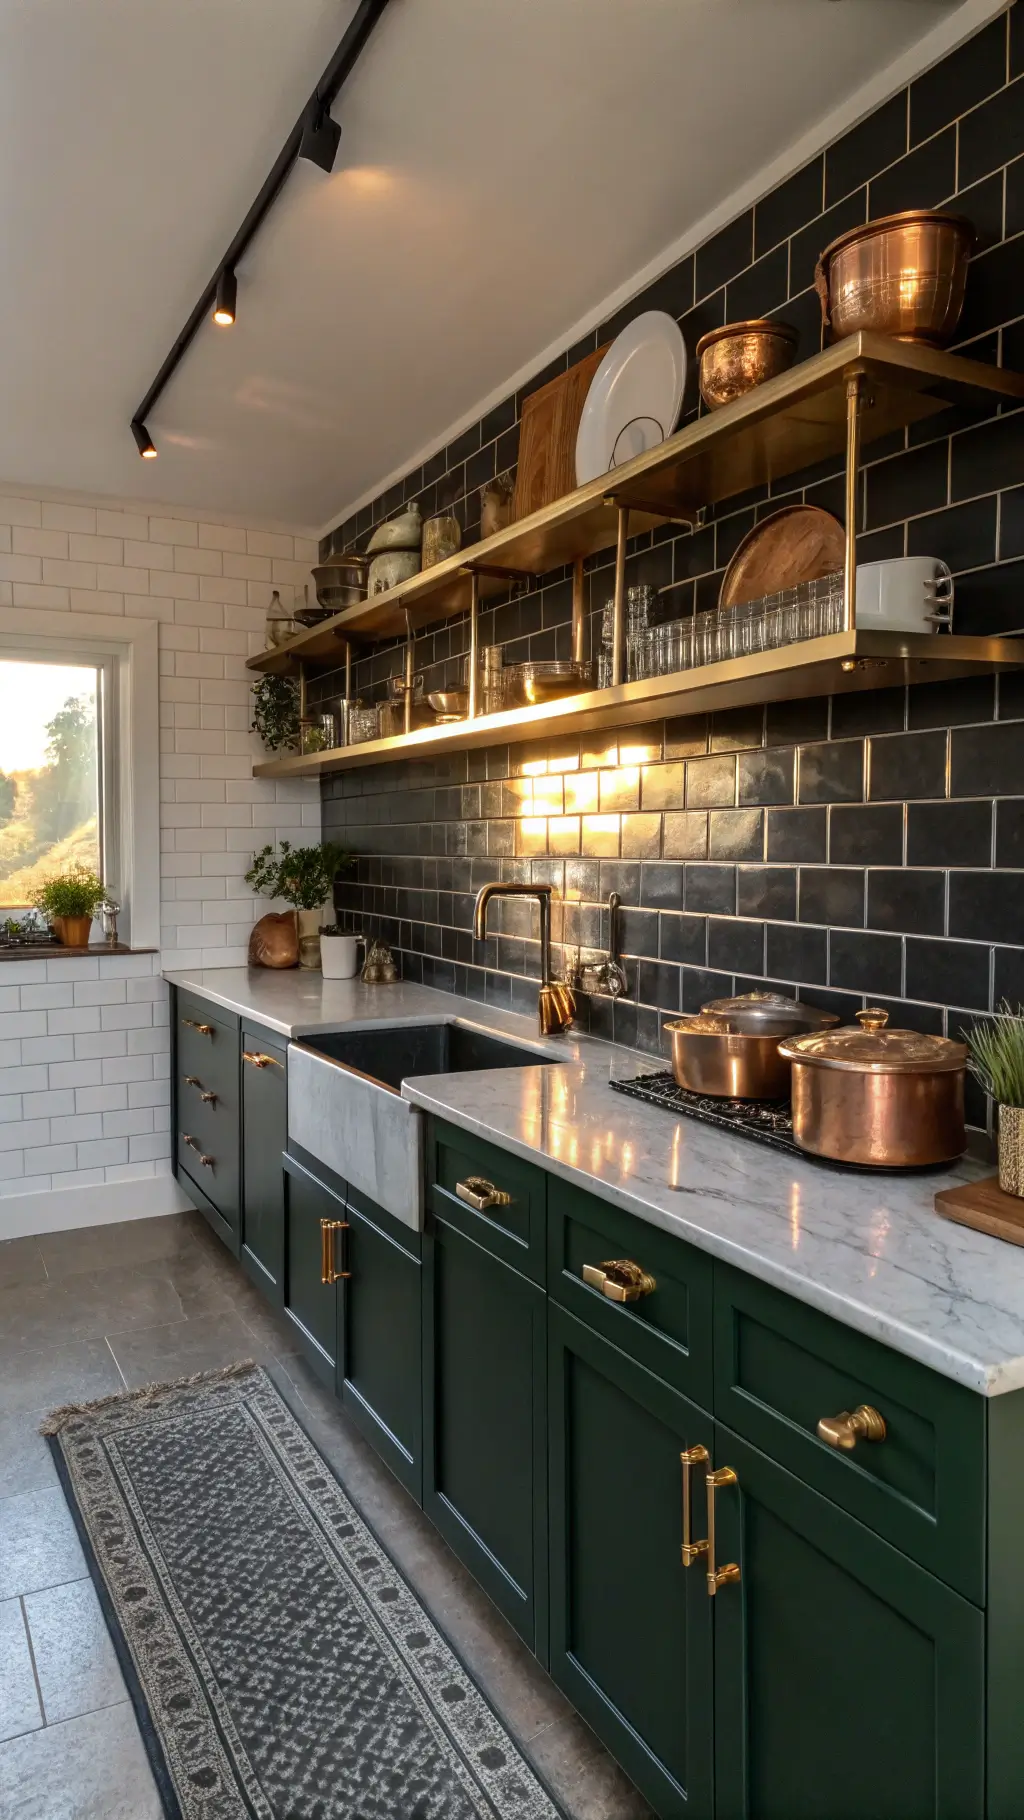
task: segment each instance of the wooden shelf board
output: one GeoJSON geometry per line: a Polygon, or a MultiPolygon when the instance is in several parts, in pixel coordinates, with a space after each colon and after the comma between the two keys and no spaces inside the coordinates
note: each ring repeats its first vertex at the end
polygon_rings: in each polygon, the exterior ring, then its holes
{"type": "MultiPolygon", "coordinates": [[[[853,370],[867,375],[861,437],[866,444],[955,404],[1024,402],[1024,375],[877,335],[863,334],[849,337],[715,413],[704,415],[646,454],[390,590],[332,617],[274,650],[249,658],[248,668],[270,673],[293,673],[299,662],[332,669],[342,664],[344,639],[375,641],[404,635],[407,608],[417,629],[467,609],[470,567],[477,562],[539,575],[614,546],[617,514],[608,497],[638,504],[630,519],[631,535],[842,454],[845,442],[845,381],[853,370]]],[[[508,584],[481,576],[481,597],[486,599],[508,584]]]]}
{"type": "Polygon", "coordinates": [[[254,776],[279,778],[311,776],[454,751],[622,727],[744,705],[943,680],[1024,666],[1024,640],[859,631],[839,634],[693,670],[589,692],[538,707],[516,709],[312,755],[298,755],[254,764],[254,776]]]}

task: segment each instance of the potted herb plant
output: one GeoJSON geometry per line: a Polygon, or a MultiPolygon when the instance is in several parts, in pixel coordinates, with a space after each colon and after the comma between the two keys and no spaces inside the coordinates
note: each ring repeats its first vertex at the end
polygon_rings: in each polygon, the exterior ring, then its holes
{"type": "Polygon", "coordinates": [[[94,913],[107,895],[105,885],[95,872],[82,865],[77,865],[45,881],[33,895],[33,905],[44,914],[63,945],[75,948],[87,947],[94,913]]]}
{"type": "Polygon", "coordinates": [[[281,840],[277,853],[270,843],[253,856],[253,864],[245,875],[246,882],[259,894],[283,900],[293,906],[296,918],[300,968],[314,969],[320,966],[319,932],[323,907],[331,894],[334,878],[351,862],[341,844],[328,842],[297,849],[287,840],[281,840]]]}
{"type": "Polygon", "coordinates": [[[1005,999],[991,1020],[975,1025],[967,1034],[970,1070],[997,1105],[999,1186],[1006,1193],[1024,1198],[1024,1007],[1019,1006],[1015,1012],[1005,999]]]}

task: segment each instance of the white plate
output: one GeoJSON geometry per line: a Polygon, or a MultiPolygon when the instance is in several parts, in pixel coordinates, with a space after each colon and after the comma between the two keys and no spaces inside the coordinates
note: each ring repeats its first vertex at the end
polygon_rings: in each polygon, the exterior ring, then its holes
{"type": "Polygon", "coordinates": [[[687,352],[677,321],[662,311],[646,311],[634,319],[613,342],[595,375],[585,401],[578,431],[575,456],[577,484],[582,485],[657,445],[672,434],[679,414],[686,382],[687,352]]]}

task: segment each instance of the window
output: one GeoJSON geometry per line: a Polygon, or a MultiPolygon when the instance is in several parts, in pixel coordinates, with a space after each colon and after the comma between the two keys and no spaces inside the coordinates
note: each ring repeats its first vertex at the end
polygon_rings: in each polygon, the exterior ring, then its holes
{"type": "Polygon", "coordinates": [[[52,657],[0,651],[0,911],[24,910],[43,879],[76,863],[96,871],[116,891],[118,818],[114,798],[114,705],[116,698],[110,659],[63,654],[52,657]]]}

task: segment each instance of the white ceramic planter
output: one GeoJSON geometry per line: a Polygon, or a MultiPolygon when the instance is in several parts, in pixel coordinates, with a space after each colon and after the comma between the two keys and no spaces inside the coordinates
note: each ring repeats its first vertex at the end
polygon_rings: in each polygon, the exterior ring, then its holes
{"type": "Polygon", "coordinates": [[[352,934],[320,935],[321,966],[324,977],[328,979],[349,979],[355,977],[361,962],[360,950],[364,945],[363,937],[352,934]]]}

